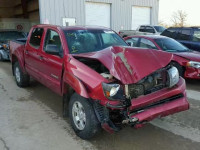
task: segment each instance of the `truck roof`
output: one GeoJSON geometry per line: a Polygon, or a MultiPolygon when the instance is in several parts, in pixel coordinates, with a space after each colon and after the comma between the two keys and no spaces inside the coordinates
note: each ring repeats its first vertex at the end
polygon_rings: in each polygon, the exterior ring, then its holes
{"type": "Polygon", "coordinates": [[[93,29],[102,30],[112,30],[110,29],[105,27],[99,26],[66,26],[68,27],[55,25],[45,24],[38,24],[40,25],[36,25],[32,27],[51,27],[60,28],[64,30],[95,30],[93,29]]]}

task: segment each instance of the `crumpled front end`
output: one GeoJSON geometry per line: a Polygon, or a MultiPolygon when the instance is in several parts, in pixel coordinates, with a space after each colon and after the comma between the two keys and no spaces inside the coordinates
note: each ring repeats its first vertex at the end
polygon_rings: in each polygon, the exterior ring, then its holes
{"type": "Polygon", "coordinates": [[[156,118],[164,117],[176,113],[190,109],[189,108],[189,104],[186,97],[186,91],[185,80],[181,77],[177,85],[170,89],[166,88],[148,95],[144,96],[134,99],[131,100],[131,105],[129,109],[130,111],[129,118],[130,116],[130,123],[134,118],[135,122],[132,122],[136,128],[141,127],[145,124],[144,123],[148,122],[156,118]]]}
{"type": "Polygon", "coordinates": [[[163,117],[175,113],[189,109],[189,104],[187,100],[185,92],[186,88],[184,79],[180,78],[178,72],[177,68],[176,68],[170,64],[173,59],[173,55],[168,53],[152,50],[137,49],[126,47],[111,47],[101,51],[84,54],[79,54],[73,55],[78,61],[72,59],[69,63],[74,63],[74,67],[70,67],[73,72],[88,89],[90,98],[95,100],[94,106],[97,117],[101,123],[103,128],[109,132],[118,131],[121,124],[130,124],[136,127],[138,127],[144,123],[158,117],[163,117]],[[87,69],[86,73],[86,66],[90,66],[91,69],[87,69]],[[82,66],[83,70],[76,66],[82,66]],[[83,62],[80,65],[79,62],[83,62]]]}

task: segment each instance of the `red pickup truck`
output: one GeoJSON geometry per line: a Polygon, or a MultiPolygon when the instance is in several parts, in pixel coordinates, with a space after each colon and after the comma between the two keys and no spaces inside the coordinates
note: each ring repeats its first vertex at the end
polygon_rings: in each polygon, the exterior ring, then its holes
{"type": "Polygon", "coordinates": [[[30,76],[46,86],[63,97],[63,112],[65,116],[69,116],[71,121],[72,127],[77,135],[84,139],[88,139],[94,136],[102,128],[111,133],[118,131],[122,128],[123,124],[128,124],[137,128],[141,127],[147,122],[159,117],[163,117],[172,114],[189,109],[189,104],[186,97],[186,88],[184,79],[179,76],[177,68],[172,65],[173,58],[173,54],[152,50],[148,50],[128,47],[121,37],[110,29],[98,27],[62,27],[50,25],[37,25],[32,27],[26,42],[20,41],[11,41],[10,44],[12,68],[18,87],[24,87],[29,85],[30,76]]]}

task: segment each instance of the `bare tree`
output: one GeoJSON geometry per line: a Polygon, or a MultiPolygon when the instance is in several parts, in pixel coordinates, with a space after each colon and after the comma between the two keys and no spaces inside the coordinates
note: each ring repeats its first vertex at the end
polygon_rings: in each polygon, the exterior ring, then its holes
{"type": "Polygon", "coordinates": [[[162,26],[166,28],[168,28],[170,26],[162,20],[159,20],[158,23],[158,25],[162,26]]]}
{"type": "Polygon", "coordinates": [[[173,22],[173,26],[178,27],[182,27],[186,25],[187,17],[187,13],[185,11],[179,10],[178,11],[173,13],[171,20],[173,22]]]}

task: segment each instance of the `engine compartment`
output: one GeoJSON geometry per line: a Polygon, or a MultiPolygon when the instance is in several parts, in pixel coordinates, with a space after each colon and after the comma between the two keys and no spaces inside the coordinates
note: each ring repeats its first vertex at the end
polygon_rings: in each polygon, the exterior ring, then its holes
{"type": "Polygon", "coordinates": [[[167,71],[166,67],[155,72],[141,80],[138,83],[134,84],[128,85],[128,89],[130,96],[131,100],[132,98],[136,98],[142,95],[146,95],[157,91],[162,89],[162,88],[166,87],[167,83],[167,71]]]}
{"type": "Polygon", "coordinates": [[[108,69],[100,62],[97,60],[88,58],[76,57],[75,58],[92,69],[97,72],[105,78],[109,80],[112,80],[113,78],[113,77],[110,73],[108,69]]]}

